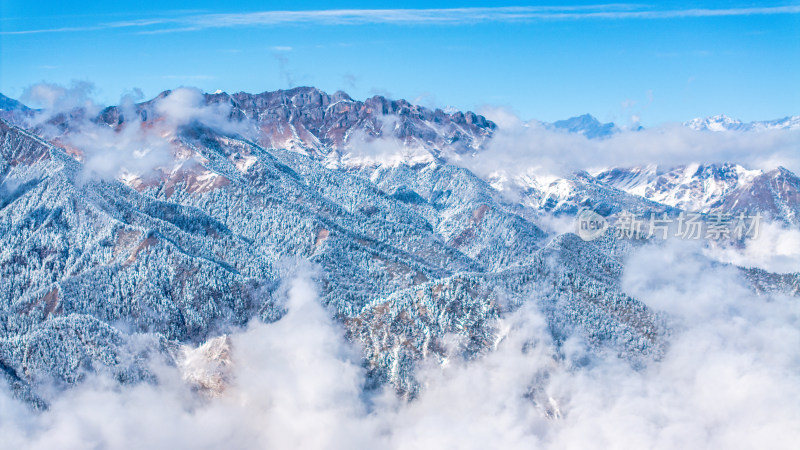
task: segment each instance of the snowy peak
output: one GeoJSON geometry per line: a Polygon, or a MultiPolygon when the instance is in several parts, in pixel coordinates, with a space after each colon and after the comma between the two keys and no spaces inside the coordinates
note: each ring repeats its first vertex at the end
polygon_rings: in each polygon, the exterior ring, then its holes
{"type": "Polygon", "coordinates": [[[784,118],[766,121],[755,121],[747,123],[741,121],[722,114],[703,118],[696,118],[683,123],[685,127],[700,131],[760,131],[764,130],[795,129],[800,129],[800,116],[788,116],[784,118]]]}
{"type": "Polygon", "coordinates": [[[741,121],[731,118],[723,114],[702,118],[696,118],[684,123],[686,127],[700,131],[716,131],[737,130],[741,130],[744,125],[741,121]]]}
{"type": "Polygon", "coordinates": [[[725,164],[690,164],[667,168],[660,168],[654,165],[628,168],[617,168],[605,171],[597,175],[598,180],[606,184],[656,202],[686,210],[697,211],[706,211],[720,204],[730,192],[740,188],[761,174],[761,171],[747,169],[737,164],[723,163],[725,164]]]}
{"type": "MultiPolygon", "coordinates": [[[[633,359],[659,355],[663,344],[661,318],[622,290],[620,257],[628,244],[613,240],[588,242],[569,232],[548,242],[545,224],[558,233],[584,207],[605,215],[620,213],[673,212],[674,207],[696,210],[722,205],[733,211],[758,209],[796,224],[800,207],[800,179],[783,167],[763,174],[732,164],[615,169],[593,176],[583,170],[565,178],[525,176],[508,181],[515,191],[503,193],[466,168],[445,163],[362,166],[357,169],[328,167],[327,155],[345,151],[354,141],[381,147],[418,146],[431,153],[477,150],[491,136],[496,126],[477,114],[436,110],[378,96],[359,102],[340,91],[331,95],[311,87],[256,94],[170,90],[147,102],[91,112],[62,114],[48,124],[62,135],[42,136],[0,120],[0,263],[0,379],[12,374],[21,397],[41,379],[76,384],[87,367],[105,367],[120,380],[150,379],[129,352],[143,348],[137,330],[147,330],[182,371],[185,382],[210,397],[223,392],[230,374],[229,341],[214,336],[245,326],[253,317],[271,323],[286,313],[279,281],[287,258],[306,258],[320,267],[320,299],[364,352],[367,386],[387,385],[410,397],[418,389],[413,367],[427,354],[444,360],[449,354],[482,355],[495,347],[497,318],[529,299],[540,305],[555,340],[579,331],[594,346],[610,346],[615,353],[633,359]],[[159,149],[164,154],[139,167],[156,172],[155,176],[92,177],[90,153],[128,165],[144,145],[159,149]],[[89,148],[104,140],[106,148],[89,148]]],[[[587,115],[562,124],[566,130],[597,138],[617,128],[587,115]]]]}
{"type": "Polygon", "coordinates": [[[800,129],[800,115],[796,115],[794,116],[788,116],[784,118],[769,121],[753,122],[752,124],[755,129],[788,129],[793,130],[800,129]]]}

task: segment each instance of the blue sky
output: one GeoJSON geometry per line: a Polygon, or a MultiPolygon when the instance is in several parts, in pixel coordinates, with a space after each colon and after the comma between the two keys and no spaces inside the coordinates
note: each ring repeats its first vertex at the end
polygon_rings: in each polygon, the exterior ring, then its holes
{"type": "Polygon", "coordinates": [[[359,100],[378,93],[431,106],[478,110],[489,105],[507,107],[525,119],[555,120],[588,112],[603,120],[626,124],[636,115],[646,125],[723,113],[746,120],[771,119],[800,113],[800,2],[662,2],[657,5],[590,2],[536,4],[460,2],[407,2],[401,6],[390,2],[301,2],[287,3],[197,1],[189,3],[169,1],[107,2],[0,1],[0,92],[18,98],[27,86],[43,81],[68,85],[73,79],[93,82],[98,101],[116,104],[123,93],[139,87],[147,99],[166,89],[192,85],[207,91],[257,92],[310,84],[330,92],[343,89],[359,100]]]}

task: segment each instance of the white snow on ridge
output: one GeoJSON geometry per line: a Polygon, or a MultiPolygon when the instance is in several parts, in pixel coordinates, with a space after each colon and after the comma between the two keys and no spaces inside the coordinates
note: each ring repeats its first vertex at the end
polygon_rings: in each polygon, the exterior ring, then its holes
{"type": "Polygon", "coordinates": [[[746,123],[723,114],[702,118],[696,118],[683,123],[685,127],[700,131],[712,131],[716,132],[725,131],[753,131],[776,130],[791,130],[800,129],[800,115],[790,116],[780,119],[764,121],[755,121],[746,123]]]}

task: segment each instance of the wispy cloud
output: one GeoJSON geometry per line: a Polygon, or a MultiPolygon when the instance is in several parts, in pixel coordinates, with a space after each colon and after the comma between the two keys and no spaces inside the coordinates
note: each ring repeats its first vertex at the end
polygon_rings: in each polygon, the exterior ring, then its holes
{"type": "Polygon", "coordinates": [[[41,29],[16,30],[12,31],[0,31],[0,35],[27,35],[31,34],[54,33],[74,32],[95,31],[110,28],[107,26],[101,25],[99,26],[77,27],[65,27],[41,29]]]}
{"type": "Polygon", "coordinates": [[[577,170],[587,169],[591,172],[612,167],[627,167],[654,164],[666,167],[695,163],[708,164],[730,162],[754,169],[771,170],[781,166],[793,171],[800,171],[800,158],[796,149],[800,143],[800,130],[731,131],[725,132],[695,131],[675,122],[639,131],[626,130],[604,139],[589,139],[582,135],[555,130],[537,121],[525,122],[507,110],[500,108],[484,108],[481,113],[499,125],[498,129],[485,149],[472,157],[453,155],[451,162],[462,165],[484,178],[513,178],[530,175],[544,175],[567,176],[577,170]]]}
{"type": "Polygon", "coordinates": [[[5,31],[0,33],[7,35],[88,31],[117,28],[132,28],[148,34],[193,31],[218,28],[231,28],[304,24],[333,25],[393,24],[398,25],[456,25],[482,23],[546,21],[665,19],[738,16],[800,14],[800,5],[732,8],[709,8],[663,9],[631,4],[603,4],[601,5],[451,8],[411,9],[346,9],[287,11],[268,11],[244,13],[196,14],[158,17],[99,24],[95,26],[5,31]]]}
{"type": "Polygon", "coordinates": [[[199,74],[201,75],[165,75],[160,78],[171,80],[189,80],[196,81],[209,80],[213,80],[217,78],[216,76],[199,74]]]}

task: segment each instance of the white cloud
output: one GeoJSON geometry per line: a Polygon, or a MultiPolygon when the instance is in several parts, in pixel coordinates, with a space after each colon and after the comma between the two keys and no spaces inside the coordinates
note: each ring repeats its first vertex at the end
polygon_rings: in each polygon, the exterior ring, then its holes
{"type": "Polygon", "coordinates": [[[43,120],[62,113],[66,113],[77,108],[83,108],[90,114],[96,114],[101,108],[90,98],[95,86],[91,83],[84,81],[73,81],[69,87],[48,83],[40,83],[32,85],[25,89],[20,99],[29,106],[41,109],[41,113],[37,117],[43,120]]]}
{"type": "Polygon", "coordinates": [[[87,175],[109,179],[125,175],[150,177],[152,169],[171,166],[174,161],[175,141],[178,128],[196,122],[225,133],[241,134],[249,137],[253,129],[249,121],[238,122],[229,120],[231,105],[227,103],[206,104],[202,91],[192,88],[179,88],[172,91],[166,96],[155,100],[154,109],[161,119],[144,123],[135,110],[135,102],[141,100],[142,94],[138,88],[122,97],[119,108],[125,120],[122,124],[109,125],[92,121],[102,108],[90,98],[93,87],[90,83],[74,82],[70,88],[44,82],[27,88],[23,99],[43,108],[30,121],[29,125],[38,128],[48,139],[54,139],[70,148],[79,150],[87,175]],[[66,134],[48,122],[61,114],[82,109],[84,113],[70,116],[70,126],[66,134]]]}
{"type": "Polygon", "coordinates": [[[710,247],[705,253],[710,257],[721,262],[733,264],[743,267],[753,267],[776,273],[794,273],[800,271],[800,230],[786,227],[777,223],[767,222],[760,226],[758,238],[745,241],[743,247],[730,245],[710,247]]]}
{"type": "Polygon", "coordinates": [[[225,103],[219,103],[207,106],[201,90],[193,88],[182,87],[173,90],[164,98],[157,100],[155,107],[156,112],[166,121],[170,123],[175,127],[197,121],[209,126],[223,128],[228,127],[228,117],[232,105],[225,103]]]}
{"type": "Polygon", "coordinates": [[[386,165],[391,166],[404,163],[429,162],[433,160],[432,155],[420,145],[413,143],[408,144],[395,136],[400,120],[397,115],[382,115],[379,120],[379,136],[373,136],[363,129],[357,129],[349,135],[342,152],[341,160],[344,164],[353,166],[374,165],[386,165]]]}
{"type": "Polygon", "coordinates": [[[101,125],[87,123],[82,126],[74,133],[67,135],[64,139],[69,146],[81,150],[85,170],[87,175],[96,176],[106,179],[115,178],[123,173],[128,173],[142,175],[157,167],[167,165],[172,161],[171,148],[169,137],[143,127],[140,121],[135,120],[117,129],[101,125]]]}
{"type": "Polygon", "coordinates": [[[140,19],[81,27],[64,27],[48,29],[8,30],[0,33],[8,35],[45,33],[81,32],[115,28],[126,28],[143,29],[143,34],[196,31],[213,28],[231,28],[296,24],[339,25],[382,24],[409,25],[458,25],[494,22],[566,21],[589,20],[649,20],[703,17],[728,17],[766,15],[790,15],[800,13],[800,7],[793,5],[729,8],[701,8],[663,9],[633,4],[601,4],[595,5],[498,7],[439,8],[421,9],[342,9],[287,11],[264,11],[244,13],[212,14],[194,14],[182,16],[140,19]]]}
{"type": "Polygon", "coordinates": [[[490,119],[497,120],[498,128],[487,149],[472,157],[465,157],[453,161],[484,177],[491,177],[501,171],[508,176],[532,174],[565,176],[577,170],[596,170],[604,168],[657,164],[669,167],[692,163],[715,163],[728,162],[739,163],[749,168],[771,170],[781,165],[795,172],[800,171],[800,155],[796,150],[800,145],[800,130],[729,131],[725,132],[697,131],[678,124],[669,124],[640,131],[624,130],[605,139],[588,139],[581,135],[552,129],[537,121],[524,122],[505,109],[489,109],[482,112],[490,119]]]}
{"type": "Polygon", "coordinates": [[[224,396],[210,399],[195,395],[182,382],[178,369],[160,366],[155,368],[160,380],[158,385],[119,386],[115,381],[98,376],[56,397],[46,412],[33,413],[9,398],[5,391],[0,396],[0,430],[3,435],[0,448],[145,448],[161,449],[184,448],[365,448],[378,433],[368,428],[370,420],[360,395],[364,374],[355,351],[345,343],[342,330],[329,319],[329,313],[319,303],[315,285],[307,268],[300,269],[285,287],[288,312],[280,321],[269,325],[255,322],[242,332],[231,337],[235,376],[224,396]]]}
{"type": "Polygon", "coordinates": [[[553,359],[546,330],[536,310],[526,309],[506,319],[508,334],[495,353],[473,364],[434,369],[420,400],[400,410],[397,418],[393,418],[394,441],[399,447],[502,448],[791,448],[800,436],[800,408],[794,400],[800,392],[800,351],[796,344],[800,338],[800,308],[795,299],[758,297],[740,282],[734,268],[716,266],[702,255],[696,242],[671,242],[664,246],[648,246],[634,253],[626,264],[623,287],[653,308],[666,314],[672,331],[664,357],[637,370],[612,355],[591,356],[580,341],[573,339],[565,348],[565,360],[553,359]],[[570,367],[570,361],[578,361],[589,355],[589,364],[570,367]],[[522,345],[531,340],[538,343],[533,349],[522,345]]]}
{"type": "Polygon", "coordinates": [[[254,324],[232,338],[234,377],[230,388],[220,398],[202,399],[188,391],[173,368],[160,371],[161,384],[119,387],[111,382],[88,382],[57,397],[48,411],[33,414],[1,394],[0,429],[4,437],[1,447],[45,448],[57,444],[59,448],[175,448],[512,448],[792,448],[800,437],[800,321],[800,307],[796,300],[779,296],[760,298],[735,279],[735,269],[713,265],[692,242],[675,242],[660,246],[646,246],[630,256],[622,283],[627,290],[652,307],[666,314],[672,330],[665,356],[638,370],[612,355],[589,352],[578,337],[570,339],[558,355],[550,338],[546,323],[532,302],[500,321],[497,350],[475,361],[466,362],[453,355],[444,366],[423,363],[418,375],[424,386],[418,399],[406,404],[388,392],[368,400],[360,390],[365,377],[355,350],[342,338],[343,333],[319,304],[315,286],[305,269],[285,285],[287,316],[272,324],[254,324]]]}

